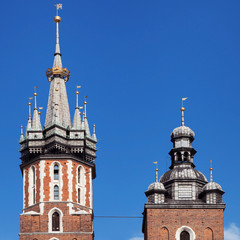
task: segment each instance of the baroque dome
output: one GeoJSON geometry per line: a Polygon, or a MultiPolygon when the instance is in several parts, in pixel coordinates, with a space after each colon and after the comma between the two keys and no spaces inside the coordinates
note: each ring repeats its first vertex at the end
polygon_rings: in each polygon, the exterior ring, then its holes
{"type": "Polygon", "coordinates": [[[172,180],[193,179],[199,180],[204,182],[208,182],[207,181],[206,177],[202,173],[197,170],[193,168],[188,165],[179,165],[169,171],[168,171],[161,176],[160,181],[162,183],[172,180]]]}
{"type": "Polygon", "coordinates": [[[221,190],[222,192],[222,188],[218,183],[214,182],[210,182],[208,183],[203,187],[203,191],[208,190],[221,190]]]}
{"type": "Polygon", "coordinates": [[[158,190],[165,190],[165,189],[164,185],[160,182],[155,182],[151,184],[150,184],[148,188],[148,190],[153,190],[151,189],[158,190]]]}
{"type": "Polygon", "coordinates": [[[190,137],[194,137],[195,135],[195,134],[189,127],[185,126],[182,126],[175,128],[171,134],[171,136],[172,138],[184,136],[190,137]]]}

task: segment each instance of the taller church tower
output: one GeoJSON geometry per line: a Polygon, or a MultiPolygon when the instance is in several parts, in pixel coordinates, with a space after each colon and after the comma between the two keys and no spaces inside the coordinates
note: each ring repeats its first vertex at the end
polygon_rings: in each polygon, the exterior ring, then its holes
{"type": "Polygon", "coordinates": [[[20,217],[20,230],[19,239],[22,240],[84,240],[90,240],[94,239],[93,225],[93,194],[92,181],[96,176],[95,169],[96,147],[97,140],[95,132],[95,125],[92,136],[90,132],[87,117],[86,107],[87,103],[85,99],[83,118],[81,119],[78,103],[78,90],[76,93],[77,100],[73,122],[71,123],[67,94],[65,85],[71,75],[67,68],[63,68],[62,64],[59,41],[59,25],[61,20],[60,16],[56,16],[54,20],[56,24],[56,50],[54,56],[54,60],[53,67],[47,70],[47,78],[50,83],[50,87],[45,125],[42,129],[40,119],[40,115],[37,106],[37,92],[34,93],[35,102],[34,106],[33,117],[31,117],[31,103],[29,103],[29,115],[25,136],[21,130],[20,146],[21,144],[21,158],[22,162],[20,166],[23,176],[23,211],[20,217]]]}
{"type": "Polygon", "coordinates": [[[210,183],[205,176],[195,168],[193,161],[194,156],[196,152],[192,145],[195,135],[193,131],[184,124],[184,114],[185,108],[181,107],[182,117],[182,122],[181,126],[174,129],[171,135],[171,140],[173,143],[173,148],[169,153],[171,157],[171,163],[170,170],[163,174],[159,181],[156,173],[156,181],[150,185],[145,193],[148,199],[144,207],[143,230],[145,240],[223,240],[224,236],[223,213],[226,205],[222,202],[222,196],[224,193],[220,185],[214,182],[212,176],[212,168],[210,169],[211,173],[210,183]]]}

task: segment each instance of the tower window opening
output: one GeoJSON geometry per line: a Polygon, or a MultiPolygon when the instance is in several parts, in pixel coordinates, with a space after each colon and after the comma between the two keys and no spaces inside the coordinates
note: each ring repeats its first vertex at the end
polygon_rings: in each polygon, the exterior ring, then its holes
{"type": "Polygon", "coordinates": [[[80,185],[81,181],[81,167],[79,167],[78,170],[78,182],[80,185]]]}
{"type": "Polygon", "coordinates": [[[81,195],[81,191],[79,187],[78,190],[78,202],[79,204],[81,200],[81,196],[79,195],[81,195]]]}
{"type": "Polygon", "coordinates": [[[178,163],[182,163],[182,159],[181,152],[180,154],[178,151],[177,156],[178,163]]]}
{"type": "Polygon", "coordinates": [[[60,223],[59,219],[60,217],[58,212],[54,212],[52,215],[52,231],[60,231],[60,226],[59,228],[60,224],[58,223],[60,223]]]}
{"type": "Polygon", "coordinates": [[[35,204],[36,202],[35,198],[36,190],[35,191],[36,187],[35,184],[36,180],[36,176],[35,167],[32,167],[32,204],[35,204]]]}
{"type": "Polygon", "coordinates": [[[54,166],[54,180],[59,180],[59,166],[60,165],[56,164],[54,166]]]}
{"type": "Polygon", "coordinates": [[[186,231],[185,230],[181,232],[180,236],[180,240],[190,240],[190,234],[186,231]]]}
{"type": "Polygon", "coordinates": [[[59,188],[56,184],[54,187],[54,200],[59,200],[59,188]]]}
{"type": "Polygon", "coordinates": [[[188,162],[188,153],[186,151],[184,154],[184,162],[188,162]]]}

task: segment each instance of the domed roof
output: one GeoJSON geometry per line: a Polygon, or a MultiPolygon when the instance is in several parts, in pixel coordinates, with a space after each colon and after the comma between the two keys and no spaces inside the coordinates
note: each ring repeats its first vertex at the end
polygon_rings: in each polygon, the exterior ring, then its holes
{"type": "Polygon", "coordinates": [[[221,190],[222,192],[222,188],[218,183],[214,182],[210,182],[208,183],[203,187],[203,191],[208,190],[221,190]]]}
{"type": "Polygon", "coordinates": [[[153,190],[151,189],[158,190],[165,190],[165,189],[164,185],[160,182],[155,182],[151,184],[150,184],[148,188],[148,190],[153,190]]]}
{"type": "Polygon", "coordinates": [[[163,183],[171,180],[186,179],[194,179],[202,181],[207,182],[207,180],[205,176],[202,173],[188,165],[179,165],[172,169],[173,170],[168,171],[161,176],[160,181],[161,182],[163,183]]]}
{"type": "Polygon", "coordinates": [[[172,138],[183,136],[192,137],[196,136],[195,135],[195,133],[188,127],[183,125],[183,126],[178,127],[174,129],[171,135],[172,138]]]}

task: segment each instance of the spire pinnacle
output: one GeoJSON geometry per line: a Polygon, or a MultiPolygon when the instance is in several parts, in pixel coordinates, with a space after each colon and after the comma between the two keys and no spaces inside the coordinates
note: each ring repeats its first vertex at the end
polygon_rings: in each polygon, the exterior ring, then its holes
{"type": "Polygon", "coordinates": [[[85,96],[84,107],[84,117],[87,118],[87,100],[86,102],[87,96],[85,96]]]}
{"type": "Polygon", "coordinates": [[[180,110],[181,110],[182,114],[182,124],[180,125],[184,126],[184,114],[185,108],[183,106],[184,101],[188,98],[186,97],[187,98],[182,98],[182,106],[180,110]]]}
{"type": "Polygon", "coordinates": [[[158,162],[156,161],[157,162],[152,162],[156,165],[155,170],[155,181],[158,182],[158,162]]]}
{"type": "Polygon", "coordinates": [[[42,129],[40,120],[40,116],[38,112],[37,103],[37,93],[36,91],[38,87],[34,87],[35,91],[34,92],[34,97],[35,103],[33,115],[32,122],[32,126],[31,126],[33,130],[36,130],[41,131],[42,129]]]}
{"type": "Polygon", "coordinates": [[[81,86],[77,86],[76,97],[76,108],[79,108],[78,103],[78,97],[79,93],[78,89],[82,87],[81,86]]]}
{"type": "Polygon", "coordinates": [[[212,160],[210,160],[210,182],[213,182],[213,171],[212,164],[212,160]]]}
{"type": "Polygon", "coordinates": [[[29,103],[28,101],[29,110],[28,123],[27,122],[26,134],[27,136],[27,133],[31,128],[32,121],[31,116],[31,100],[34,98],[30,97],[29,98],[29,103]]]}
{"type": "Polygon", "coordinates": [[[39,87],[35,86],[34,89],[35,89],[34,96],[35,100],[34,98],[35,102],[35,106],[34,109],[37,109],[37,99],[36,98],[37,96],[36,89],[39,87]]]}
{"type": "Polygon", "coordinates": [[[97,142],[96,131],[95,132],[96,125],[94,123],[93,127],[93,131],[92,138],[95,142],[97,142]]]}
{"type": "Polygon", "coordinates": [[[23,126],[21,124],[21,129],[20,142],[24,140],[23,131],[23,126]]]}
{"type": "Polygon", "coordinates": [[[59,37],[59,23],[61,22],[61,18],[62,17],[58,16],[58,10],[61,9],[62,9],[62,4],[57,4],[55,5],[57,12],[57,16],[54,17],[54,20],[56,24],[56,47],[54,57],[55,55],[54,60],[53,68],[54,67],[60,67],[61,69],[62,65],[61,56],[60,50],[59,37]]]}

